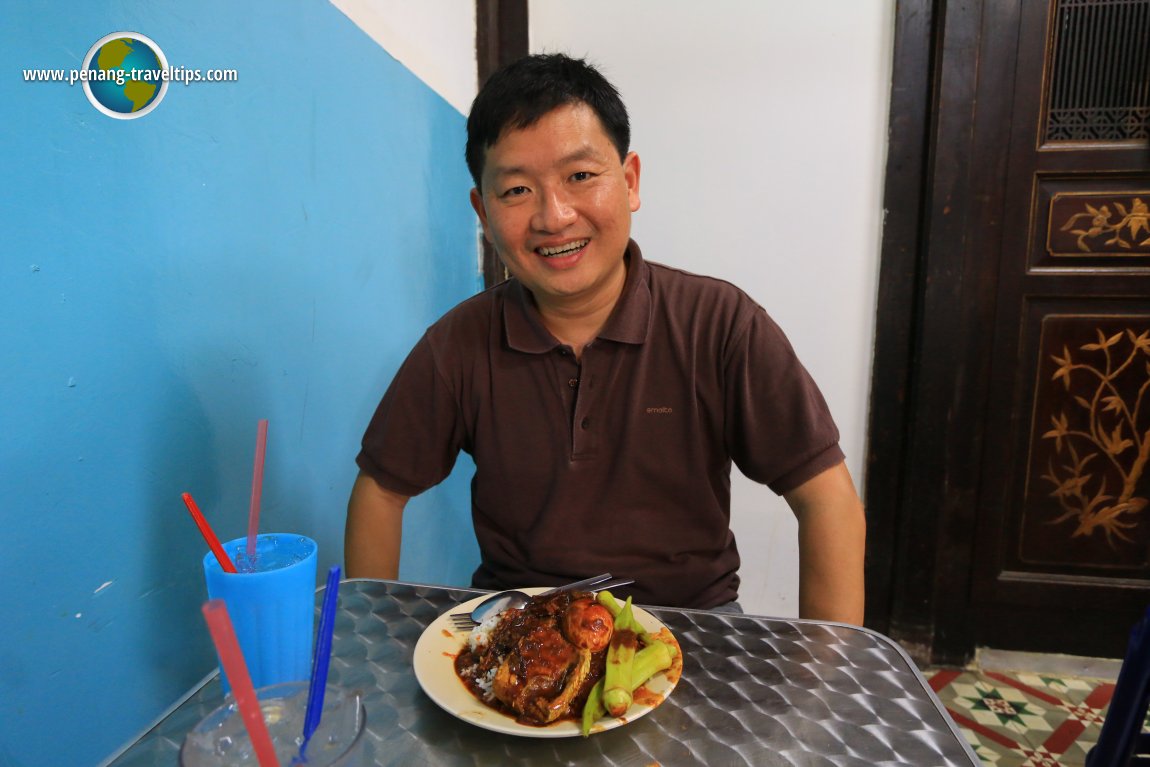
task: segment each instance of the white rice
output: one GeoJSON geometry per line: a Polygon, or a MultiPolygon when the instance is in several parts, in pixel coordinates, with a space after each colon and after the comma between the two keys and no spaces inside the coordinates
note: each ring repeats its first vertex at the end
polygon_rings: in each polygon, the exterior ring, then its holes
{"type": "Polygon", "coordinates": [[[473,653],[480,654],[489,647],[491,633],[494,631],[502,615],[502,611],[485,619],[483,623],[471,630],[468,640],[468,644],[470,649],[473,653]]]}
{"type": "Polygon", "coordinates": [[[485,701],[490,702],[495,699],[492,687],[494,678],[499,670],[495,667],[482,677],[475,677],[475,684],[483,691],[485,701]]]}
{"type": "MultiPolygon", "coordinates": [[[[484,653],[490,645],[490,638],[500,620],[502,613],[498,613],[487,618],[478,626],[471,631],[468,638],[468,645],[471,651],[477,655],[484,653]]],[[[469,675],[473,678],[477,687],[481,689],[487,702],[491,702],[495,700],[492,688],[493,682],[498,670],[497,666],[492,668],[482,676],[473,676],[478,669],[474,666],[467,670],[469,675]]]]}

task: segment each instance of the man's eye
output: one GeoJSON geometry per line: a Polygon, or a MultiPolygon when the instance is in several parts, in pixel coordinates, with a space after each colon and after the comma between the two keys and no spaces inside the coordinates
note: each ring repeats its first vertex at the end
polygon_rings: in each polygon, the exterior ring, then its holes
{"type": "Polygon", "coordinates": [[[520,196],[528,192],[528,188],[524,186],[516,186],[506,190],[502,194],[503,197],[513,197],[520,196]]]}
{"type": "Polygon", "coordinates": [[[591,172],[581,171],[572,174],[571,179],[574,181],[583,181],[588,180],[594,176],[591,172]]]}

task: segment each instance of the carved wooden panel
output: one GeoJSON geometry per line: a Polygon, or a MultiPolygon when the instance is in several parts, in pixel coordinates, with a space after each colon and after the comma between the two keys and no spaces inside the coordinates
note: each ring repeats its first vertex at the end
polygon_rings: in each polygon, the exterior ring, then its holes
{"type": "Polygon", "coordinates": [[[1041,321],[1029,438],[1026,483],[1018,532],[1018,564],[1025,566],[1062,566],[1082,574],[1137,575],[1150,565],[1150,382],[1150,313],[1104,315],[1047,314],[1041,321]]]}
{"type": "Polygon", "coordinates": [[[1145,200],[1150,200],[1150,190],[1143,190],[1136,194],[1108,193],[1064,193],[1055,195],[1050,202],[1050,221],[1057,226],[1048,232],[1047,249],[1052,256],[1105,256],[1150,255],[1150,208],[1145,200]]]}
{"type": "Polygon", "coordinates": [[[1037,270],[1051,269],[1060,270],[1081,267],[1143,271],[1150,272],[1150,179],[1144,176],[1106,177],[1078,175],[1038,175],[1035,180],[1034,235],[1037,241],[1031,245],[1032,260],[1031,268],[1037,270]]]}

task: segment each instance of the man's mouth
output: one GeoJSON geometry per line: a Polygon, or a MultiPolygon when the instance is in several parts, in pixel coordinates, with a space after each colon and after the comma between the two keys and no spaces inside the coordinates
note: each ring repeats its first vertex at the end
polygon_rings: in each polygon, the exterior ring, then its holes
{"type": "Polygon", "coordinates": [[[589,239],[580,240],[553,247],[540,247],[535,250],[540,255],[547,258],[559,258],[571,255],[582,249],[589,243],[589,239]]]}

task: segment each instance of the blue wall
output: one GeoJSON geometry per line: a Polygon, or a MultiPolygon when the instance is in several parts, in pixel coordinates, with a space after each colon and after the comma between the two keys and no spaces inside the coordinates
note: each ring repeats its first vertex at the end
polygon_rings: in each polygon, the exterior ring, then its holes
{"type": "MultiPolygon", "coordinates": [[[[343,522],[359,437],[385,385],[424,326],[478,287],[475,226],[462,154],[465,119],[370,40],[325,0],[193,3],[156,8],[143,0],[67,4],[67,12],[24,0],[6,3],[0,51],[0,158],[5,184],[0,204],[0,520],[6,535],[0,567],[5,607],[0,643],[0,765],[94,764],[104,759],[213,668],[214,656],[197,608],[204,597],[200,561],[206,549],[179,498],[190,490],[223,539],[244,534],[257,420],[270,419],[261,529],[302,531],[320,542],[320,573],[342,560],[343,522]],[[112,120],[90,107],[80,86],[23,82],[24,68],[76,68],[97,38],[126,29],[156,40],[173,66],[238,69],[238,83],[174,85],[155,111],[135,121],[112,120]]],[[[468,465],[460,465],[449,482],[411,503],[402,578],[464,584],[478,558],[468,522],[468,465]]]]}

